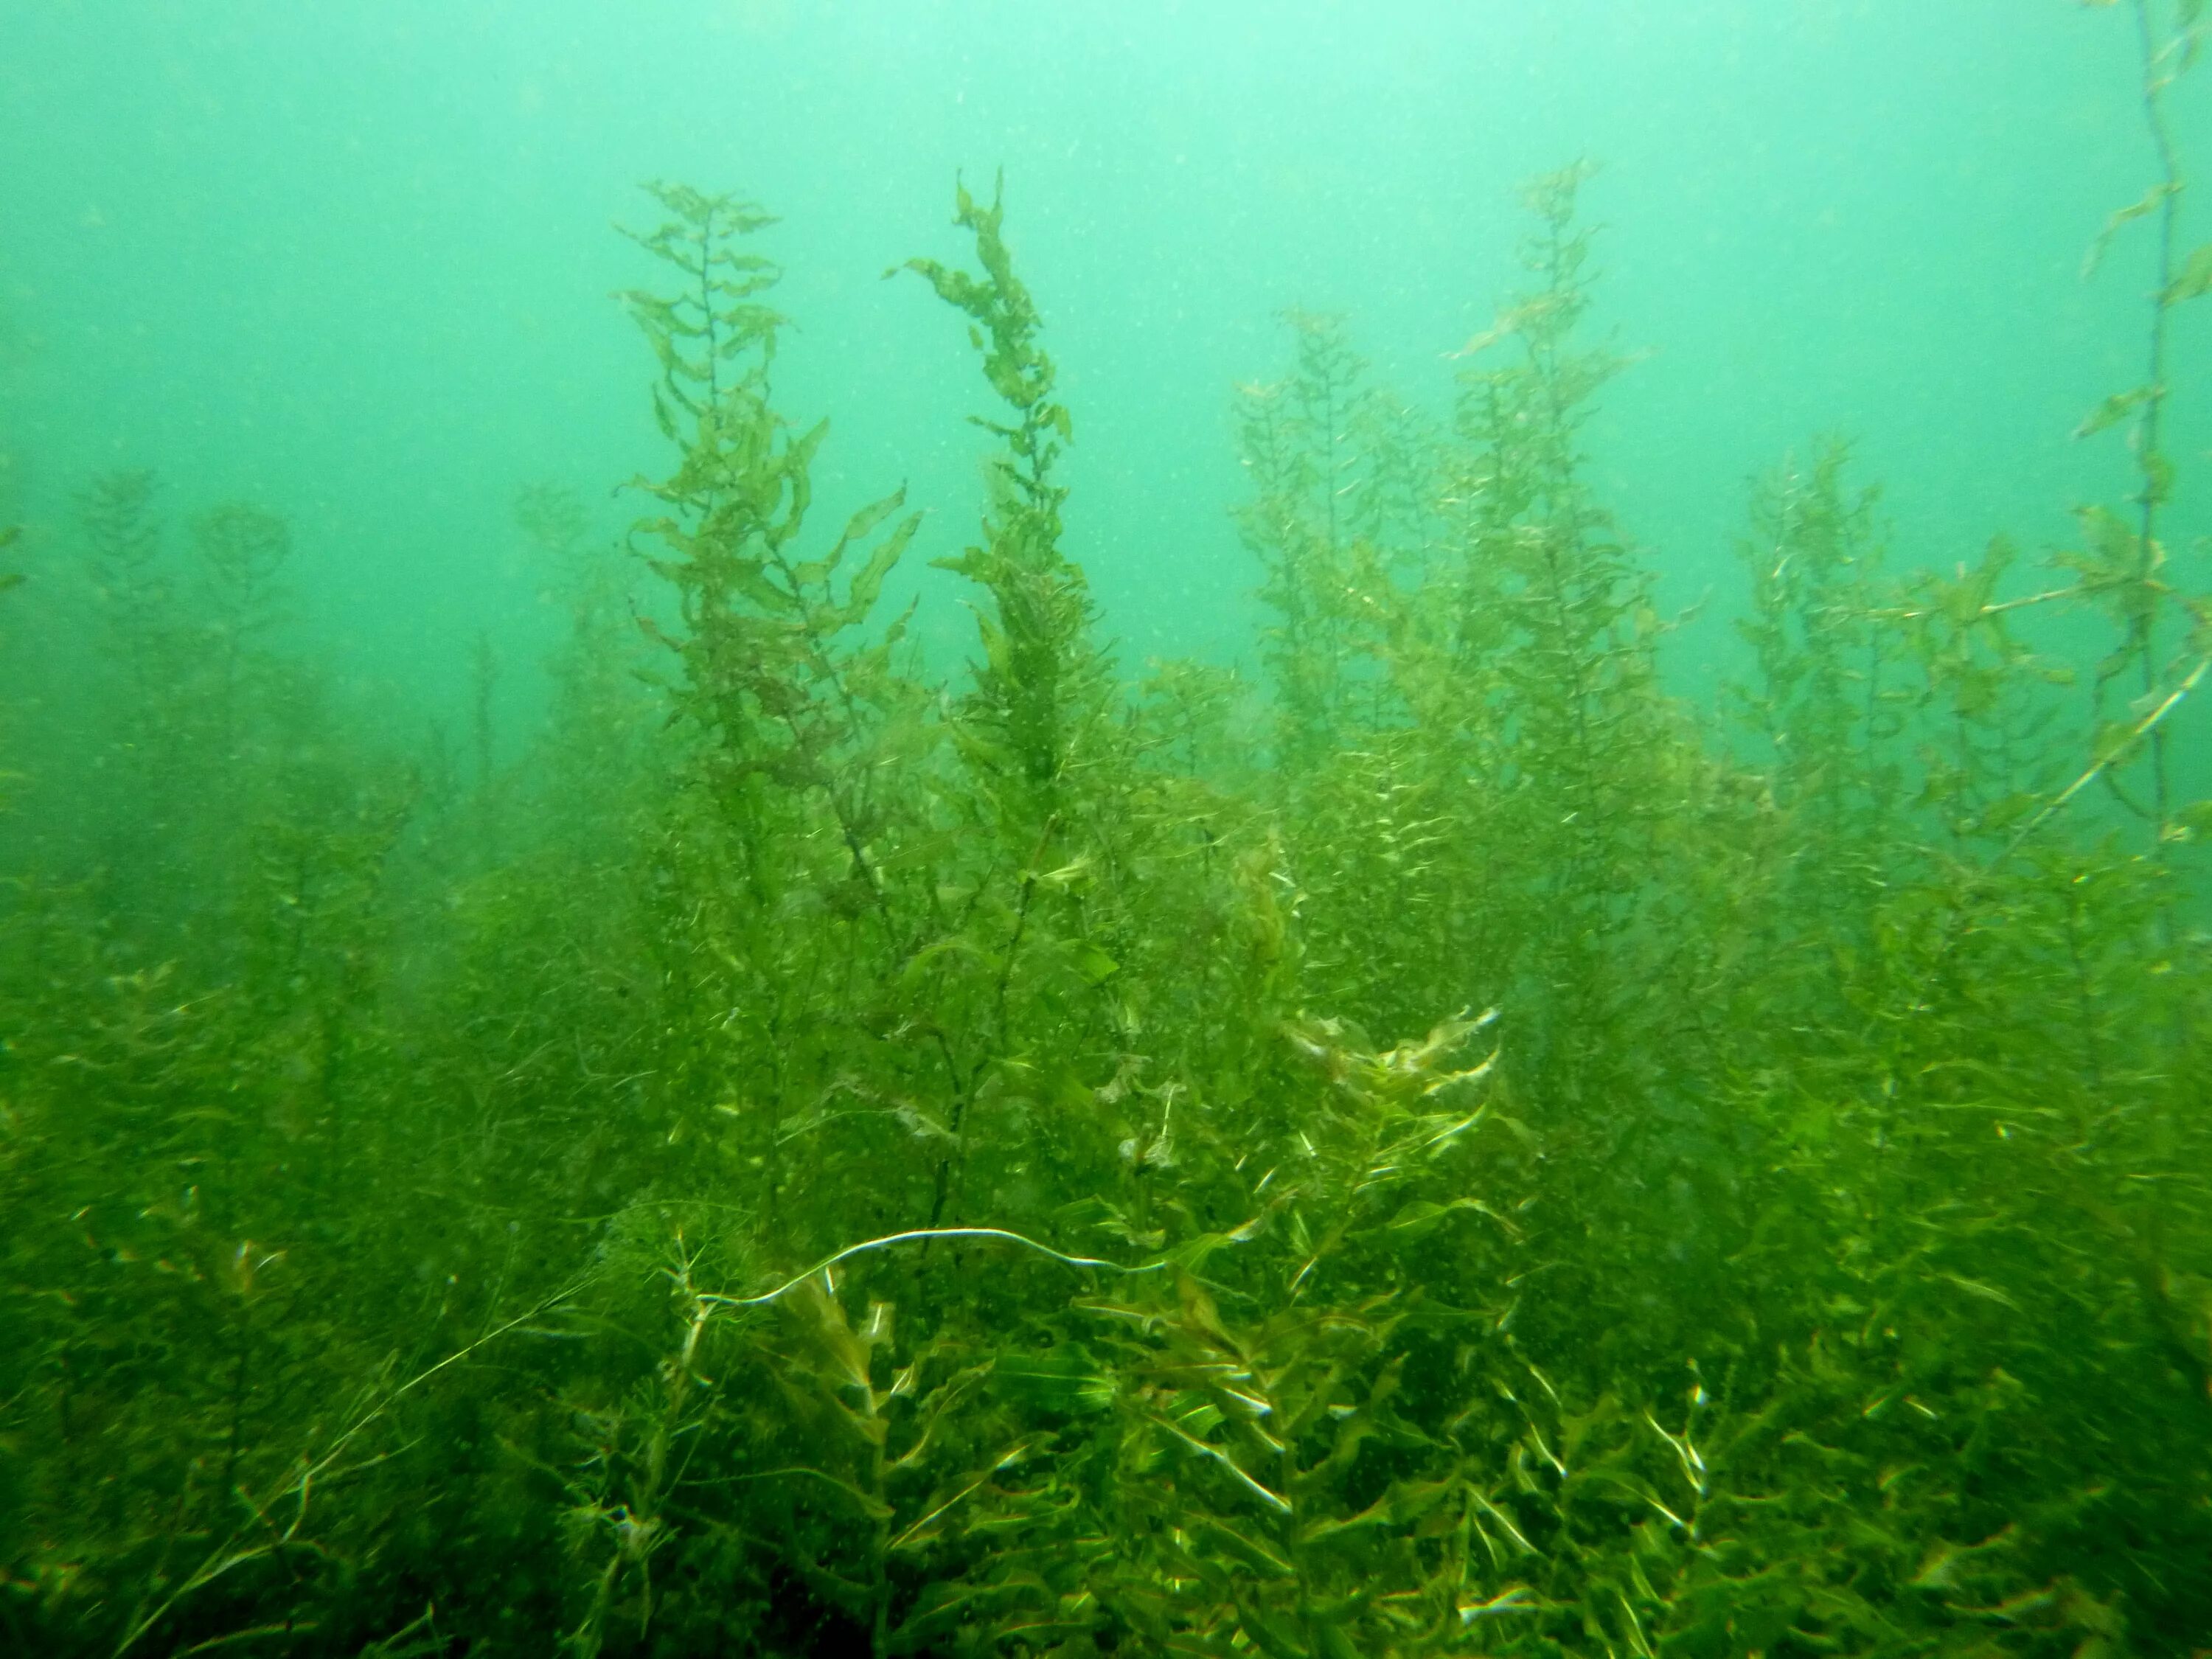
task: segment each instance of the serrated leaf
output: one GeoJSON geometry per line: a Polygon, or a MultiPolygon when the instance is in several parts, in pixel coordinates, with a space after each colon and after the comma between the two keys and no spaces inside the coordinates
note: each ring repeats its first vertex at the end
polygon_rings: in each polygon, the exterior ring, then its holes
{"type": "Polygon", "coordinates": [[[1224,1420],[1224,1413],[1206,1395],[1195,1391],[1185,1391],[1174,1397],[1166,1408],[1166,1416],[1186,1434],[1203,1437],[1224,1420]]]}
{"type": "Polygon", "coordinates": [[[2166,291],[2163,301],[2168,305],[2179,304],[2212,291],[2212,242],[2198,246],[2191,253],[2166,291]]]}
{"type": "Polygon", "coordinates": [[[723,568],[733,586],[760,610],[772,615],[782,616],[791,614],[799,605],[793,596],[771,580],[759,561],[735,557],[727,561],[723,568]]]}
{"type": "Polygon", "coordinates": [[[902,520],[872,552],[864,568],[853,578],[842,615],[848,626],[865,619],[879,594],[882,586],[918,530],[922,517],[918,512],[902,520]]]}
{"type": "Polygon", "coordinates": [[[1367,1509],[1350,1516],[1332,1518],[1316,1522],[1303,1529],[1299,1534],[1299,1543],[1308,1545],[1327,1540],[1344,1533],[1372,1526],[1397,1522],[1399,1517],[1390,1498],[1387,1496],[1367,1509]]]}
{"type": "Polygon", "coordinates": [[[1115,1395],[1115,1380],[1111,1372],[1102,1369],[1087,1350],[1076,1344],[1065,1344],[1042,1352],[1011,1352],[997,1356],[991,1376],[994,1388],[1007,1398],[1035,1409],[1067,1414],[1090,1414],[1110,1409],[1115,1395]]]}
{"type": "Polygon", "coordinates": [[[865,539],[905,502],[906,490],[902,488],[861,507],[851,516],[838,539],[838,550],[865,539]]]}
{"type": "Polygon", "coordinates": [[[1095,987],[1120,971],[1120,963],[1088,940],[1079,942],[1072,952],[1073,965],[1077,974],[1088,983],[1095,987]]]}
{"type": "Polygon", "coordinates": [[[2094,274],[2116,234],[2128,224],[2154,211],[2173,190],[2172,185],[2162,182],[2154,185],[2137,201],[2114,211],[2093,242],[2085,258],[2082,274],[2085,278],[2094,274]]]}
{"type": "Polygon", "coordinates": [[[1286,1577],[1293,1576],[1292,1565],[1267,1546],[1215,1519],[1208,1517],[1195,1520],[1188,1528],[1194,1537],[1255,1571],[1270,1577],[1286,1577]]]}
{"type": "Polygon", "coordinates": [[[2151,388],[2139,386],[2108,396],[2075,427],[2072,434],[2076,440],[2088,437],[2118,424],[2150,400],[2151,388]]]}
{"type": "Polygon", "coordinates": [[[2013,1297],[1999,1287],[1951,1272],[1943,1272],[1938,1276],[1974,1297],[2000,1305],[2016,1312],[2021,1311],[2020,1304],[2013,1297]]]}
{"type": "Polygon", "coordinates": [[[1409,1241],[1421,1237],[1435,1229],[1456,1206],[1428,1200],[1415,1200],[1401,1207],[1386,1225],[1386,1230],[1401,1240],[1409,1241]]]}
{"type": "Polygon", "coordinates": [[[1307,1650],[1287,1625],[1275,1620],[1255,1607],[1241,1611],[1238,1622],[1243,1631],[1267,1659],[1308,1659],[1307,1650]]]}

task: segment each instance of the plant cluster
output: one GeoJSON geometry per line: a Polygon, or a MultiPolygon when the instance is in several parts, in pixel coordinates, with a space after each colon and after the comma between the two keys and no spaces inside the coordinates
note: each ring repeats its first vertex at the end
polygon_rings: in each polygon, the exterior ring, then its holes
{"type": "Polygon", "coordinates": [[[2147,379],[2084,422],[2130,432],[2131,496],[2096,507],[2042,586],[2001,540],[1969,563],[1897,555],[1844,444],[1822,440],[1759,483],[1745,530],[1741,672],[1717,725],[1669,695],[1648,568],[1591,483],[1583,433],[1622,356],[1587,338],[1595,246],[1576,166],[1531,186],[1525,288],[1464,351],[1450,406],[1423,411],[1374,384],[1341,319],[1293,314],[1285,378],[1237,392],[1243,538],[1262,574],[1264,684],[1199,663],[1122,671],[1064,538],[1061,461],[1075,430],[994,198],[957,197],[975,264],[906,266],[965,320],[993,396],[988,512],[949,569],[973,594],[976,659],[951,681],[931,672],[882,596],[922,526],[902,489],[823,528],[812,472],[828,433],[779,406],[770,217],[750,200],[656,185],[658,286],[624,296],[659,365],[654,404],[672,453],[618,560],[565,489],[525,491],[515,518],[570,613],[540,735],[502,743],[487,642],[455,742],[349,713],[287,621],[288,525],[242,502],[171,522],[149,474],[95,480],[71,529],[28,538],[26,604],[70,647],[15,661],[0,948],[0,1644],[46,1653],[1182,1655],[1223,1659],[2191,1656],[2212,1645],[2212,952],[2196,846],[2212,818],[2177,734],[2212,659],[2212,613],[2169,555],[2168,328],[2212,283],[2212,249],[2183,254],[2168,99],[2199,42],[2198,6],[2134,3],[2160,179],[2132,209],[2157,235],[2147,379]],[[2103,619],[2106,643],[2069,654],[2041,617],[2103,619]]]}

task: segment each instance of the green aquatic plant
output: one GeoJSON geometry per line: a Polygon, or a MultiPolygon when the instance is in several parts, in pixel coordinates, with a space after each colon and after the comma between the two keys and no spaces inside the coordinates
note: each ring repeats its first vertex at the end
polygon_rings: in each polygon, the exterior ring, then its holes
{"type": "Polygon", "coordinates": [[[1340,1022],[1304,1020],[1285,1031],[1288,1056],[1310,1073],[1288,1114],[1276,1098],[1237,1117],[1194,1106],[1176,1139],[1147,1150],[1218,1227],[1170,1243],[1174,1274],[1078,1305],[1097,1326],[1090,1341],[1121,1378],[1100,1601],[1146,1649],[1306,1655],[1447,1650],[1459,1640],[1462,1605],[1480,1598],[1483,1571],[1468,1550],[1485,1504],[1456,1447],[1435,1431],[1455,1343],[1461,1367],[1501,1311],[1482,1304],[1498,1240],[1515,1236],[1505,1195],[1478,1196],[1492,1060],[1455,1064],[1493,1016],[1447,1022],[1422,1039],[1376,1054],[1340,1022]]]}
{"type": "MultiPolygon", "coordinates": [[[[2142,119],[2153,149],[2156,176],[2142,198],[2113,214],[2091,249],[2087,268],[2093,271],[2118,232],[2135,220],[2148,220],[2153,234],[2152,285],[2142,382],[2106,398],[2076,429],[2078,438],[2124,424],[2136,486],[2123,513],[2092,506],[2082,510],[2084,547],[2073,559],[2083,591],[2112,611],[2122,637],[2097,668],[2096,689],[2130,680],[2143,699],[2156,699],[2185,670],[2170,659],[2176,623],[2185,638],[2203,634],[2204,614],[2170,585],[2161,530],[2175,483],[2175,465],[2167,447],[2172,322],[2177,308],[2212,291],[2212,246],[2185,253],[2180,238],[2186,182],[2171,104],[2174,88],[2196,64],[2207,26],[2196,0],[2127,0],[2137,48],[2142,119]]],[[[2162,724],[2144,732],[2142,744],[2150,794],[2130,809],[2148,818],[2157,857],[2165,858],[2175,807],[2167,728],[2162,724]]],[[[2084,0],[2101,7],[2116,0],[2084,0]]]]}
{"type": "Polygon", "coordinates": [[[1622,365],[1617,354],[1579,343],[1576,331],[1589,307],[1590,234],[1576,217],[1588,170],[1578,167],[1536,182],[1528,197],[1536,227],[1523,255],[1534,285],[1469,346],[1456,422],[1465,458],[1452,485],[1459,520],[1443,597],[1455,654],[1507,704],[1491,732],[1487,769],[1516,797],[1516,811],[1546,829],[1530,851],[1549,873],[1550,902],[1522,921],[1522,948],[1548,956],[1546,1020],[1571,1024],[1592,1018],[1602,969],[1589,948],[1598,935],[1628,936],[1624,917],[1601,915],[1621,902],[1620,864],[1666,790],[1642,763],[1667,747],[1659,732],[1648,585],[1585,483],[1579,444],[1591,397],[1622,365]]]}
{"type": "MultiPolygon", "coordinates": [[[[22,531],[19,525],[0,526],[0,554],[4,554],[21,539],[22,531]]],[[[5,592],[21,585],[26,580],[22,572],[0,570],[0,592],[5,592]]],[[[7,783],[12,781],[10,774],[0,773],[0,790],[3,790],[7,783]]],[[[0,811],[5,811],[9,798],[5,793],[0,793],[0,811]]]]}
{"type": "MultiPolygon", "coordinates": [[[[1283,378],[1237,394],[1263,678],[1194,662],[1118,668],[1066,534],[1068,410],[998,196],[955,198],[975,264],[910,264],[968,324],[991,392],[983,524],[945,563],[976,600],[977,659],[934,671],[883,599],[926,527],[902,489],[816,512],[829,431],[783,411],[769,216],[745,198],[659,185],[650,285],[624,296],[659,369],[653,398],[669,448],[624,553],[562,486],[526,491],[514,516],[559,617],[538,725],[492,724],[492,678],[526,665],[492,637],[443,750],[354,709],[293,616],[284,521],[241,503],[165,519],[149,474],[111,475],[82,498],[74,589],[40,579],[8,603],[85,644],[72,664],[39,655],[5,761],[31,781],[5,825],[0,980],[0,1644],[26,1651],[943,1655],[988,1659],[1914,1656],[2184,1659],[2212,1628],[2212,1255],[2200,1093],[2209,992],[2184,714],[2200,681],[2202,604],[2175,574],[2166,330],[2193,279],[2178,241],[2179,157],[2161,147],[2160,285],[2148,394],[2122,401],[2140,488],[2042,587],[2005,541],[1965,563],[1922,556],[1829,441],[1760,482],[1743,540],[1745,651],[1718,726],[1670,696],[1648,567],[1583,452],[1619,354],[1588,339],[1595,271],[1580,166],[1533,185],[1524,291],[1463,354],[1449,406],[1431,414],[1372,381],[1342,321],[1295,313],[1283,378]],[[2039,619],[2104,606],[2118,642],[2100,654],[2039,619]]],[[[2197,10],[2142,5],[2147,107],[2163,147],[2197,10]]]]}
{"type": "Polygon", "coordinates": [[[545,664],[550,682],[544,751],[532,762],[540,820],[555,826],[577,863],[598,863],[594,850],[616,836],[635,836],[637,802],[646,785],[652,750],[643,735],[651,729],[655,704],[645,680],[644,642],[629,612],[622,583],[623,562],[612,547],[596,540],[580,498],[564,484],[528,486],[517,498],[513,514],[540,573],[544,592],[567,617],[568,629],[545,664]]]}
{"type": "MultiPolygon", "coordinates": [[[[1974,1483],[1926,1492],[1922,1567],[1905,1583],[1953,1607],[2002,1606],[2021,1646],[2110,1650],[2157,1641],[2122,1609],[2163,1605],[2149,1626],[2171,1633],[2203,1617],[2191,1597],[2145,1592],[2132,1561],[2106,1541],[2180,1513],[2202,1476],[2197,1463],[2144,1463],[2140,1446],[2196,1444],[2208,1342],[2179,1238],[2195,1235],[2191,1113],[2170,1088],[2200,1040],[2191,994],[2172,996],[2185,890],[2175,880],[2172,775],[2154,743],[2200,675],[2187,658],[2146,660],[2170,620],[2197,611],[2145,551],[2175,483],[2153,424],[2137,424],[2136,524],[2095,509],[2081,516],[2098,553],[2060,556],[2072,580],[2023,592],[2004,542],[1954,571],[1885,581],[1862,564],[1850,495],[1820,475],[1762,512],[1753,635],[1762,678],[1746,703],[1769,742],[1809,718],[1860,741],[1826,751],[1855,823],[1846,904],[1823,866],[1773,892],[1780,945],[1814,947],[1793,1009],[1790,1039],[1765,1043],[1747,1104],[1785,1152],[1777,1173],[1805,1168],[1849,1249],[1832,1305],[1866,1318],[1850,1347],[1831,1350],[1868,1394],[1868,1420],[1917,1401],[1926,1431],[1954,1419],[1969,1399],[1961,1353],[1982,1355],[1991,1387],[1967,1414],[1978,1437],[1912,1457],[1923,1468],[1972,1470],[1974,1483]],[[2030,651],[2021,628],[2046,607],[2081,601],[2120,607],[2121,645],[2091,666],[2030,651]],[[1847,698],[1824,646],[1896,641],[1847,698]],[[1989,1490],[2026,1480],[2051,1496],[2033,1517],[1984,1508],[1989,1490]],[[2147,854],[2094,810],[2098,794],[2155,830],[2147,854]],[[2118,1394],[2074,1368],[2124,1353],[2131,1386],[2118,1394]],[[2123,719],[2106,714],[2107,689],[2127,675],[2143,694],[2123,719]],[[2077,680],[2089,683],[2089,709],[2069,712],[2065,699],[2077,680]],[[1941,1378],[1958,1404],[1942,1409],[1926,1387],[1941,1378]],[[2122,1006],[2138,1022],[2124,1035],[2107,1021],[2122,1006]]],[[[2193,14],[2165,46],[2139,6],[2148,105],[2169,185],[2179,178],[2159,112],[2169,74],[2187,64],[2193,14]]],[[[1777,781],[1800,795],[1790,830],[1802,863],[1834,855],[1838,836],[1812,823],[1835,812],[1783,750],[1774,750],[1777,781]]],[[[1805,1262],[1808,1241],[1773,1197],[1754,1203],[1760,1254],[1805,1262]]],[[[2148,345],[2155,366],[2176,293],[2161,279],[2148,345]]],[[[2154,398],[2124,396],[2087,427],[2132,419],[2154,398]]],[[[2162,188],[2110,228],[2172,204],[2162,188]]]]}
{"type": "Polygon", "coordinates": [[[1281,382],[1239,388],[1237,414],[1240,459],[1253,494],[1237,512],[1243,538],[1266,573],[1260,595],[1274,616],[1269,663],[1285,727],[1280,741],[1286,771],[1317,759],[1344,727],[1364,585],[1355,580],[1356,508],[1363,516],[1382,490],[1367,489],[1375,460],[1358,442],[1358,419],[1375,395],[1363,382],[1365,366],[1353,351],[1342,319],[1292,312],[1286,319],[1296,347],[1293,371],[1281,382]]]}
{"type": "Polygon", "coordinates": [[[667,479],[646,486],[670,511],[641,528],[667,549],[654,568],[678,595],[684,634],[672,644],[682,656],[687,714],[711,736],[731,773],[717,790],[734,809],[770,779],[801,793],[822,791],[837,818],[857,882],[875,884],[866,858],[866,801],[851,795],[846,752],[866,736],[863,679],[872,668],[881,678],[883,647],[869,659],[847,661],[839,636],[864,623],[920,518],[909,513],[878,538],[874,533],[902,507],[902,491],[862,508],[819,559],[800,560],[796,545],[811,502],[811,466],[827,423],[794,434],[769,403],[769,379],[780,319],[759,301],[775,280],[771,266],[739,246],[770,222],[747,204],[661,185],[653,193],[676,217],[641,243],[698,286],[670,300],[632,294],[629,302],[663,364],[655,403],[664,426],[684,447],[682,465],[667,479]],[[846,556],[864,550],[865,564],[836,584],[846,556]]]}
{"type": "Polygon", "coordinates": [[[1091,1163],[1102,1151],[1095,1127],[1065,1108],[1083,1101],[1133,1027],[1130,1008],[1119,996],[1122,957],[1133,941],[1127,881],[1158,823],[1134,790],[1128,746],[1114,712],[1109,661],[1092,637],[1094,613],[1085,574],[1060,548],[1065,488],[1054,482],[1054,467],[1073,438],[1073,416],[1053,396],[1058,370],[1039,339],[1042,320],[1003,239],[1003,191],[985,208],[962,185],[956,188],[956,225],[972,236],[981,276],[924,258],[908,262],[945,302],[967,315],[988,385],[1011,411],[1010,420],[970,417],[1003,447],[988,465],[992,495],[981,542],[939,564],[981,587],[989,603],[977,616],[983,654],[951,728],[966,777],[939,793],[940,811],[973,830],[986,863],[963,873],[958,917],[915,956],[946,975],[928,1020],[953,1090],[927,1219],[931,1226],[966,1218],[963,1187],[980,1181],[1003,1193],[1046,1158],[1091,1163]],[[978,1106],[1018,1126],[983,1169],[975,1167],[978,1106]]]}
{"type": "Polygon", "coordinates": [[[915,900],[882,860],[896,830],[883,761],[909,744],[915,702],[896,663],[902,623],[859,643],[886,579],[920,524],[898,491],[854,512],[839,536],[811,558],[799,546],[812,499],[811,465],[827,423],[795,433],[769,400],[779,319],[763,302],[776,273],[744,243],[770,222],[750,204],[659,185],[654,196],[675,216],[641,242],[688,283],[673,298],[631,295],[629,303],[663,365],[655,406],[683,453],[676,472],[645,486],[665,510],[638,527],[658,548],[649,562],[674,593],[681,633],[645,623],[679,659],[676,705],[700,738],[693,762],[705,816],[670,842],[676,878],[700,896],[689,974],[703,974],[698,993],[744,1011],[725,1039],[687,1057],[707,1106],[750,1097],[761,1103],[755,1147],[765,1216],[774,1224],[801,1103],[826,1103],[839,1092],[829,1061],[853,1012],[802,963],[820,955],[790,924],[802,915],[825,919],[854,965],[908,948],[915,900]]]}
{"type": "Polygon", "coordinates": [[[1003,180],[988,209],[959,185],[955,223],[973,234],[981,275],[916,258],[903,267],[921,276],[945,302],[971,318],[970,338],[982,356],[986,380],[1010,410],[1010,422],[973,417],[1003,443],[1005,453],[990,463],[992,499],[981,543],[944,565],[985,589],[993,608],[982,622],[983,654],[969,710],[970,753],[1030,797],[1024,810],[1034,823],[1050,817],[1071,769],[1090,762],[1105,668],[1089,637],[1093,612],[1083,573],[1061,551],[1063,487],[1053,482],[1054,469],[1074,430],[1066,405],[1053,400],[1057,369],[1037,340],[1042,319],[1014,269],[1003,234],[1003,180]]]}
{"type": "Polygon", "coordinates": [[[1806,462],[1793,459],[1760,484],[1752,506],[1753,533],[1740,547],[1750,583],[1750,612],[1739,627],[1752,648],[1758,682],[1737,690],[1743,718],[1757,728],[1765,744],[1778,806],[1806,815],[1809,831],[1826,842],[1850,836],[1853,824],[1885,813],[1895,783],[1877,769],[1895,726],[1892,640],[1873,614],[1883,599],[1882,551],[1875,520],[1879,492],[1848,483],[1849,447],[1832,440],[1819,445],[1806,462]]]}

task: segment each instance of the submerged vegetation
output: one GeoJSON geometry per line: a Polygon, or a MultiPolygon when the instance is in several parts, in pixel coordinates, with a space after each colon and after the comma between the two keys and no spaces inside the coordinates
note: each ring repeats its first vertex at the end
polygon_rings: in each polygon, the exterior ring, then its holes
{"type": "Polygon", "coordinates": [[[779,406],[770,217],[749,200],[657,185],[659,285],[624,297],[653,352],[668,459],[623,553],[597,550],[575,495],[540,486],[515,511],[572,617],[534,746],[508,757],[493,742],[489,645],[457,743],[411,744],[350,714],[287,623],[287,524],[243,502],[177,516],[149,473],[92,480],[69,527],[0,542],[12,570],[0,967],[0,1646],[26,1653],[1408,1656],[2186,1656],[2212,1650],[2212,950],[2198,846],[2212,816],[2177,732],[2212,659],[2212,614],[2172,549],[2167,323],[2212,286],[2212,248],[2185,252],[2167,94],[2197,52],[2199,7],[2132,4],[2160,174],[2109,231],[2157,239],[2146,374],[2083,422],[2128,435],[2134,483],[2040,578],[2002,540],[1967,563],[1886,546],[1877,495],[1832,439],[1777,464],[1747,509],[1742,676],[1716,722],[1670,696],[1648,570],[1591,484],[1583,423],[1622,357],[1587,337],[1594,255],[1576,167],[1530,187],[1524,287],[1462,352],[1450,407],[1422,410],[1372,382],[1341,319],[1291,316],[1283,378],[1237,393],[1244,535],[1270,617],[1257,686],[1214,665],[1117,664],[1061,529],[1073,421],[994,197],[957,197],[975,264],[906,267],[965,321],[991,397],[987,515],[943,567],[967,582],[979,633],[965,671],[933,674],[882,595],[922,525],[902,489],[825,527],[811,508],[826,429],[779,406]]]}

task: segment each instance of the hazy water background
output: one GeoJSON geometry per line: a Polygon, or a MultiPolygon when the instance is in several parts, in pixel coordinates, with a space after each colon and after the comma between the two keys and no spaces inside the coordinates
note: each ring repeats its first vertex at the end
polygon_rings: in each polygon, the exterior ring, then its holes
{"type": "MultiPolygon", "coordinates": [[[[905,480],[933,514],[921,556],[955,552],[975,522],[981,387],[958,324],[916,280],[878,280],[900,258],[965,252],[949,222],[953,176],[1006,171],[1010,229],[1077,417],[1070,549],[1088,568],[1125,655],[1245,653],[1255,576],[1224,513],[1238,488],[1227,416],[1232,384],[1279,372],[1284,307],[1346,311],[1380,374],[1418,398],[1444,398],[1456,349],[1514,284],[1518,180],[1583,155],[1606,168],[1587,200],[1605,229],[1601,325],[1651,356],[1608,392],[1590,441],[1603,490],[1677,606],[1715,596],[1706,643],[1675,655],[1690,684],[1722,654],[1745,477],[1822,429],[1855,434],[1908,560],[1948,565],[2002,528],[2042,551],[2065,538],[2069,505],[2125,489],[2118,438],[2076,445],[2069,431],[2101,397],[2138,379],[2148,248],[2126,241],[2089,285],[2081,259],[2098,226],[2151,178],[2127,27],[2065,0],[0,0],[0,483],[35,529],[58,527],[87,477],[117,465],[157,467],[176,511],[245,495],[295,519],[308,616],[356,678],[456,696],[478,629],[526,662],[556,621],[507,514],[518,485],[558,479],[581,489],[611,535],[635,509],[614,487],[666,459],[647,412],[648,357],[611,292],[658,276],[609,224],[653,222],[636,182],[658,176],[753,194],[783,217],[769,245],[787,268],[782,404],[835,422],[820,475],[830,513],[905,480]]],[[[2203,450],[2189,391],[2203,354],[2186,318],[2176,375],[2185,465],[2203,450]]],[[[508,675],[509,731],[526,722],[530,678],[508,675]]],[[[966,624],[942,602],[932,627],[953,641],[966,624]]]]}

